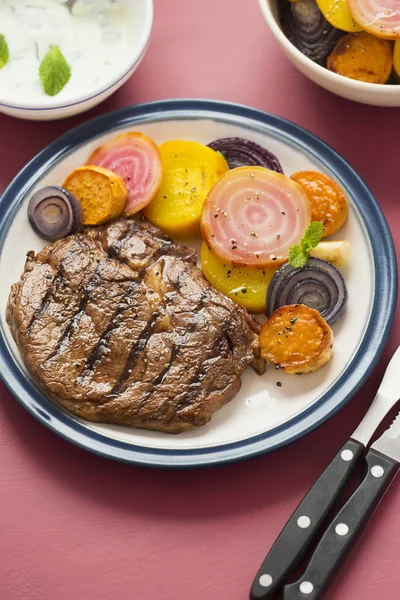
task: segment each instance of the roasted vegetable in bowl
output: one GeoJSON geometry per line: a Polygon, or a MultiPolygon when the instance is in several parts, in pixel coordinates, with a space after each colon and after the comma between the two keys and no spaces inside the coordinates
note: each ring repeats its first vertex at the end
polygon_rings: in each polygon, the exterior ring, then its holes
{"type": "Polygon", "coordinates": [[[341,75],[354,79],[371,83],[382,84],[386,83],[391,75],[393,64],[393,45],[391,41],[377,38],[365,32],[350,33],[341,38],[328,58],[327,63],[328,69],[341,75]]]}
{"type": "Polygon", "coordinates": [[[309,58],[334,73],[356,80],[375,84],[398,83],[395,78],[391,78],[394,64],[396,74],[396,47],[391,40],[400,39],[400,20],[398,8],[392,8],[393,0],[320,0],[278,0],[279,12],[282,31],[295,47],[309,58]]]}
{"type": "Polygon", "coordinates": [[[363,29],[375,36],[379,38],[390,39],[395,39],[400,38],[400,16],[398,0],[347,0],[349,8],[354,18],[363,29]]]}
{"type": "Polygon", "coordinates": [[[337,41],[342,34],[339,30],[335,29],[325,18],[321,12],[315,0],[298,0],[294,3],[289,0],[280,0],[280,18],[283,31],[290,41],[304,54],[312,60],[320,64],[324,64],[328,56],[333,49],[337,41]]]}
{"type": "Polygon", "coordinates": [[[396,40],[394,45],[393,64],[394,74],[397,81],[400,81],[400,40],[396,40]]]}
{"type": "Polygon", "coordinates": [[[362,31],[362,29],[355,21],[350,11],[346,0],[317,0],[317,4],[326,20],[334,27],[339,30],[349,32],[353,32],[362,31]]]}

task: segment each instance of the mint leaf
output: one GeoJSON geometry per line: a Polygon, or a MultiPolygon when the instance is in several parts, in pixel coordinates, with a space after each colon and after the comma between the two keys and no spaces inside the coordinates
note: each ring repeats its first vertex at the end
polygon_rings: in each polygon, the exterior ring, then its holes
{"type": "Polygon", "coordinates": [[[0,33],[0,69],[1,69],[8,63],[9,59],[9,49],[4,35],[0,33]]]}
{"type": "Polygon", "coordinates": [[[302,268],[306,265],[308,257],[308,253],[303,250],[303,248],[298,245],[294,245],[289,248],[288,258],[289,264],[295,268],[302,268]]]}
{"type": "Polygon", "coordinates": [[[50,96],[55,96],[62,90],[69,80],[71,75],[71,69],[60,49],[58,46],[54,47],[51,46],[50,49],[41,62],[39,70],[39,76],[46,94],[50,96]]]}
{"type": "Polygon", "coordinates": [[[319,244],[322,238],[323,230],[323,226],[322,222],[311,222],[306,230],[304,235],[302,239],[302,246],[304,251],[308,252],[319,244]]]}
{"type": "Polygon", "coordinates": [[[323,227],[322,222],[311,222],[305,232],[301,242],[301,246],[297,245],[293,245],[289,250],[288,257],[289,264],[295,268],[302,268],[306,265],[310,251],[318,245],[322,239],[323,227]]]}

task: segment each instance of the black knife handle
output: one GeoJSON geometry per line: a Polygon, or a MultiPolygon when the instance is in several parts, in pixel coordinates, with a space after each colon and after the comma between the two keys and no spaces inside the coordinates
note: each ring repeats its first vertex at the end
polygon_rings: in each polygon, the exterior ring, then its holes
{"type": "Polygon", "coordinates": [[[399,468],[399,463],[373,449],[368,452],[366,459],[367,470],[364,479],[327,528],[313,554],[302,577],[295,583],[285,586],[283,592],[283,600],[315,600],[322,598],[332,580],[388,488],[399,468]]]}
{"type": "Polygon", "coordinates": [[[356,465],[365,451],[364,447],[360,442],[350,439],[338,453],[303,499],[285,526],[266,557],[253,582],[250,594],[250,600],[269,600],[275,596],[300,562],[324,523],[335,501],[344,487],[356,465]]]}

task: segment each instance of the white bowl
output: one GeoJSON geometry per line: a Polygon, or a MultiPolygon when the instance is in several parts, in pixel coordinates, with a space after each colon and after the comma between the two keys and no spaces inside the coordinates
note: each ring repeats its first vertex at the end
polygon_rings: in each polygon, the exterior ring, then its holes
{"type": "Polygon", "coordinates": [[[400,85],[383,85],[357,81],[334,73],[314,62],[298,50],[285,35],[280,27],[277,6],[277,0],[259,0],[260,7],[267,24],[275,38],[288,58],[299,70],[314,82],[331,92],[350,100],[370,105],[400,107],[400,85]]]}
{"type": "Polygon", "coordinates": [[[101,86],[95,87],[88,93],[72,96],[66,100],[59,100],[55,97],[43,96],[43,102],[31,103],[25,98],[21,97],[20,102],[7,102],[6,95],[0,92],[0,112],[16,117],[31,120],[54,120],[69,117],[88,110],[103,101],[111,95],[129,79],[138,66],[146,51],[151,33],[153,21],[153,0],[119,0],[127,11],[131,27],[129,34],[131,42],[130,51],[125,56],[121,56],[121,60],[108,81],[103,81],[101,86]]]}

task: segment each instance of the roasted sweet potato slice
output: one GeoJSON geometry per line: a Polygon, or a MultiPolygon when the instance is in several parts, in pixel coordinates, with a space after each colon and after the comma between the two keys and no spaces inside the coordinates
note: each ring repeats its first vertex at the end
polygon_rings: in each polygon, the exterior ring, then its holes
{"type": "Polygon", "coordinates": [[[80,202],[82,206],[84,225],[99,225],[116,218],[119,217],[124,209],[128,194],[127,189],[123,180],[120,176],[104,168],[96,166],[86,166],[77,168],[68,175],[62,186],[72,193],[80,202]]]}
{"type": "Polygon", "coordinates": [[[395,77],[397,79],[397,83],[399,83],[400,73],[400,40],[396,40],[394,44],[393,61],[393,65],[395,77]]]}
{"type": "Polygon", "coordinates": [[[352,79],[371,83],[382,84],[386,83],[390,76],[393,64],[393,42],[375,37],[365,32],[358,33],[350,33],[340,38],[327,60],[327,68],[336,73],[352,79]]]}
{"type": "Polygon", "coordinates": [[[323,237],[329,236],[335,233],[342,227],[346,220],[348,215],[348,200],[341,187],[328,176],[317,171],[309,170],[294,173],[291,178],[303,188],[309,198],[311,205],[311,221],[319,221],[323,223],[323,237]]]}
{"type": "Polygon", "coordinates": [[[261,356],[274,365],[279,367],[289,374],[297,374],[315,371],[327,362],[331,358],[333,343],[333,334],[331,329],[318,311],[301,304],[283,306],[275,311],[263,326],[260,335],[261,356]]]}

